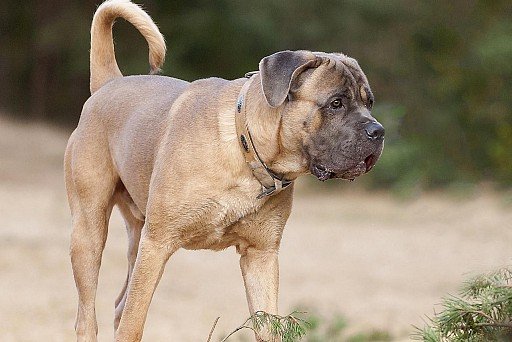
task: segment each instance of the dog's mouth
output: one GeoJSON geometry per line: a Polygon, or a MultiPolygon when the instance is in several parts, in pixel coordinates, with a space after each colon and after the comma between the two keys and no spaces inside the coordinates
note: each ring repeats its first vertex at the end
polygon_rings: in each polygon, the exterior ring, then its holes
{"type": "Polygon", "coordinates": [[[310,166],[310,170],[313,175],[317,177],[321,181],[325,181],[329,179],[339,178],[347,180],[353,180],[357,177],[369,172],[375,165],[377,161],[379,156],[375,154],[371,154],[356,164],[356,165],[344,170],[335,170],[320,164],[315,163],[310,166]]]}

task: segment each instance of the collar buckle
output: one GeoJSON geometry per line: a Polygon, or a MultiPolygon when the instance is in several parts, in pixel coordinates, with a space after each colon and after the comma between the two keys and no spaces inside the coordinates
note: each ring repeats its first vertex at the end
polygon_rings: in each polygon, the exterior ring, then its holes
{"type": "Polygon", "coordinates": [[[274,186],[269,187],[267,188],[263,186],[262,187],[262,192],[257,196],[257,200],[258,199],[276,194],[283,190],[291,184],[294,182],[292,181],[287,180],[283,180],[276,178],[274,178],[274,186]]]}

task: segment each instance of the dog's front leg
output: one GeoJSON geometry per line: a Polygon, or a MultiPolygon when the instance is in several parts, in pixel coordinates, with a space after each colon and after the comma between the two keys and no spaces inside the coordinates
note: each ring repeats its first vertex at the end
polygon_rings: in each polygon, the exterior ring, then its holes
{"type": "Polygon", "coordinates": [[[279,270],[278,269],[278,256],[277,251],[269,250],[260,250],[253,248],[247,248],[240,257],[240,265],[245,285],[247,298],[249,309],[252,314],[258,311],[264,311],[273,314],[277,314],[278,309],[277,305],[278,295],[279,270]]]}
{"type": "MultiPolygon", "coordinates": [[[[278,314],[278,296],[279,276],[278,255],[277,250],[261,250],[250,247],[241,252],[240,265],[245,285],[248,304],[251,315],[259,311],[263,311],[267,313],[274,314],[278,314]]],[[[274,341],[277,339],[271,339],[268,329],[265,328],[256,334],[257,341],[274,341]]]]}
{"type": "MultiPolygon", "coordinates": [[[[240,265],[244,281],[249,309],[251,315],[260,310],[270,314],[278,314],[278,299],[279,277],[278,252],[281,239],[284,228],[291,211],[293,189],[293,185],[268,200],[258,213],[247,218],[247,225],[241,229],[241,234],[248,245],[241,244],[236,247],[241,256],[240,265]]],[[[280,341],[280,338],[272,337],[267,326],[256,334],[256,340],[261,341],[280,341]]]]}
{"type": "Polygon", "coordinates": [[[157,285],[162,275],[166,263],[171,255],[176,249],[146,234],[147,222],[143,230],[133,274],[128,286],[128,293],[125,305],[115,338],[117,342],[137,342],[141,340],[145,321],[151,300],[157,285]]]}

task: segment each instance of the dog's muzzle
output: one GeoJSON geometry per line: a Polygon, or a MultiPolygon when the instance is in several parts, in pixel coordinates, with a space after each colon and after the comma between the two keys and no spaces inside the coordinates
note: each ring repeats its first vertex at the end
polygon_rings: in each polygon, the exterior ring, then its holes
{"type": "Polygon", "coordinates": [[[352,180],[361,175],[370,171],[375,165],[380,155],[375,154],[371,154],[365,158],[350,169],[341,171],[335,171],[321,164],[312,164],[310,168],[311,173],[319,179],[319,180],[324,181],[335,178],[339,178],[348,180],[352,180]]]}

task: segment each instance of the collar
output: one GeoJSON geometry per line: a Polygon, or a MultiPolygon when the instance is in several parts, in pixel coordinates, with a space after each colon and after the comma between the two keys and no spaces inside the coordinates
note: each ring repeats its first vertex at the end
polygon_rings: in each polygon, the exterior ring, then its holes
{"type": "Polygon", "coordinates": [[[241,89],[237,100],[235,118],[237,137],[246,162],[250,168],[254,176],[262,186],[262,192],[256,197],[259,199],[277,194],[294,182],[293,181],[285,180],[279,175],[271,170],[260,157],[257,151],[249,129],[247,121],[246,104],[247,92],[254,79],[254,75],[258,73],[257,71],[248,73],[244,76],[248,79],[241,89]]]}

